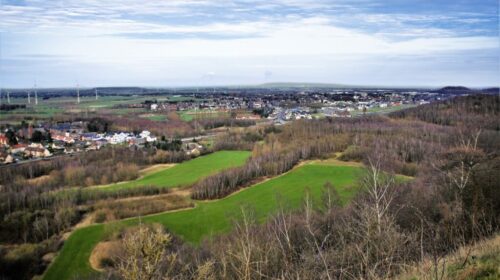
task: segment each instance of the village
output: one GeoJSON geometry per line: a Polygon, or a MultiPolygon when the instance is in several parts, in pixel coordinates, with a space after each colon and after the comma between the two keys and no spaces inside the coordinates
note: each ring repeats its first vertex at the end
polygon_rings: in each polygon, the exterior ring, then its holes
{"type": "Polygon", "coordinates": [[[85,122],[80,121],[78,122],[70,122],[34,127],[30,125],[26,128],[22,128],[16,131],[9,129],[0,134],[0,163],[6,164],[67,154],[71,154],[88,151],[97,150],[107,145],[125,145],[136,148],[140,148],[157,141],[157,138],[148,131],[145,130],[137,134],[129,132],[111,132],[101,133],[88,131],[85,122]]]}
{"type": "MultiPolygon", "coordinates": [[[[177,92],[166,96],[150,94],[148,98],[125,104],[116,104],[111,108],[116,111],[138,109],[155,116],[166,115],[170,112],[174,112],[195,128],[198,121],[217,118],[280,125],[299,119],[315,119],[327,117],[340,118],[347,118],[376,113],[386,113],[403,108],[424,104],[444,98],[442,94],[423,91],[379,90],[381,89],[363,90],[346,89],[342,90],[320,89],[299,91],[295,90],[283,90],[255,91],[250,89],[231,90],[177,92]]],[[[76,153],[98,150],[107,145],[123,145],[138,149],[151,146],[162,147],[159,137],[145,127],[140,131],[122,130],[114,131],[90,129],[88,121],[54,122],[49,120],[34,123],[23,122],[19,125],[10,127],[8,123],[0,134],[0,164],[7,164],[32,160],[38,160],[60,155],[68,155],[76,153]]],[[[187,138],[178,146],[188,154],[198,153],[204,148],[187,138]]],[[[204,135],[197,130],[196,135],[200,136],[204,135]]],[[[43,93],[44,97],[51,93],[43,93]]]]}

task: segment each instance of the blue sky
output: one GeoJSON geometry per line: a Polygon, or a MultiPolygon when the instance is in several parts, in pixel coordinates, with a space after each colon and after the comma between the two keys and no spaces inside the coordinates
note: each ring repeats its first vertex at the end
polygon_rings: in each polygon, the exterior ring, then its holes
{"type": "Polygon", "coordinates": [[[36,80],[39,87],[89,86],[184,86],[254,84],[269,82],[316,82],[367,85],[406,86],[441,86],[445,85],[488,86],[500,86],[500,54],[498,0],[412,0],[332,0],[328,1],[296,0],[195,1],[187,0],[144,1],[130,0],[0,0],[0,87],[30,87],[36,80]]]}

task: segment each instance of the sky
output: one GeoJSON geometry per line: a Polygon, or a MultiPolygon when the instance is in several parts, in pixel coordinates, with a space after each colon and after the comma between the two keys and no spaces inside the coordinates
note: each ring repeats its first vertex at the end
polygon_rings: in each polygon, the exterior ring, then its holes
{"type": "Polygon", "coordinates": [[[473,87],[500,86],[499,0],[243,0],[239,1],[177,0],[107,0],[0,0],[0,87],[52,87],[135,86],[166,87],[215,85],[248,85],[272,82],[314,82],[359,85],[434,87],[449,85],[461,85],[473,87]]]}

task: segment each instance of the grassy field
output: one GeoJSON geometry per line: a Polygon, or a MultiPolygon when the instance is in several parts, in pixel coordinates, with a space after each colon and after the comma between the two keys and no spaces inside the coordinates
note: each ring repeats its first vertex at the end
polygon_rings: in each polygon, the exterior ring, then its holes
{"type": "Polygon", "coordinates": [[[159,122],[168,120],[166,115],[158,114],[142,114],[144,115],[140,115],[140,117],[148,119],[153,121],[157,121],[159,122]]]}
{"type": "MultiPolygon", "coordinates": [[[[302,204],[305,190],[309,190],[313,201],[319,202],[324,184],[328,181],[332,183],[345,203],[352,198],[356,191],[355,184],[357,178],[361,171],[361,167],[330,164],[309,164],[299,167],[288,173],[270,180],[260,183],[220,200],[205,202],[198,202],[195,208],[174,212],[169,212],[143,217],[141,221],[147,223],[159,223],[163,225],[169,230],[189,242],[196,243],[207,237],[229,231],[234,221],[240,217],[242,207],[250,210],[258,221],[263,222],[280,207],[290,210],[299,208],[302,204]]],[[[130,219],[108,224],[100,224],[76,230],[65,243],[59,255],[44,276],[44,279],[72,279],[76,277],[83,277],[96,272],[91,269],[89,259],[92,250],[98,242],[111,232],[121,227],[135,225],[140,221],[136,218],[130,219]]]]}
{"type": "Polygon", "coordinates": [[[229,112],[204,110],[200,111],[188,110],[190,111],[184,111],[180,112],[180,116],[182,120],[187,122],[192,120],[195,119],[203,119],[218,118],[229,117],[229,112]]]}
{"type": "MultiPolygon", "coordinates": [[[[386,114],[400,110],[401,110],[417,106],[413,104],[402,104],[404,105],[385,107],[386,108],[375,107],[367,109],[366,115],[367,114],[386,114]]],[[[351,114],[353,116],[358,116],[363,115],[363,111],[362,110],[352,111],[351,114]]]]}
{"type": "MultiPolygon", "coordinates": [[[[144,102],[146,100],[150,100],[155,99],[161,101],[167,100],[167,98],[161,98],[145,95],[147,96],[100,96],[97,101],[93,96],[83,96],[79,99],[82,101],[78,104],[76,102],[76,97],[59,97],[47,99],[42,99],[40,96],[38,105],[35,105],[33,96],[30,104],[28,104],[27,98],[12,98],[12,104],[26,104],[27,108],[18,109],[11,111],[5,112],[0,116],[0,120],[9,120],[9,118],[32,118],[43,119],[48,118],[71,111],[74,112],[92,112],[97,110],[108,109],[111,114],[121,114],[125,112],[129,113],[128,108],[112,108],[116,105],[124,105],[144,102]]],[[[140,108],[131,108],[138,112],[147,112],[147,110],[140,108]]]]}
{"type": "Polygon", "coordinates": [[[227,168],[239,166],[243,165],[250,155],[250,152],[246,151],[220,151],[204,156],[203,156],[184,162],[173,167],[167,168],[148,174],[138,179],[133,181],[94,187],[93,189],[99,188],[100,190],[113,191],[142,186],[175,187],[190,185],[202,178],[227,168]]]}

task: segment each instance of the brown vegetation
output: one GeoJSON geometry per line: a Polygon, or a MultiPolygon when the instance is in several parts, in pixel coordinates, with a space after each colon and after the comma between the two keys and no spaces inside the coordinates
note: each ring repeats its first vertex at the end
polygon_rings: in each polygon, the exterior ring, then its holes
{"type": "Polygon", "coordinates": [[[93,205],[95,211],[93,215],[94,219],[94,222],[99,223],[132,217],[140,216],[172,210],[191,207],[195,205],[184,196],[173,194],[167,194],[153,197],[144,197],[140,199],[109,200],[100,201],[93,205]]]}
{"type": "Polygon", "coordinates": [[[496,233],[499,229],[500,197],[498,186],[500,179],[500,160],[497,146],[489,144],[499,140],[500,135],[487,129],[465,129],[459,126],[443,126],[417,121],[371,117],[348,120],[332,120],[296,122],[282,128],[280,132],[265,134],[262,143],[255,146],[252,158],[246,166],[209,177],[195,188],[204,197],[217,197],[226,195],[244,185],[244,181],[266,174],[278,174],[290,168],[300,159],[312,157],[333,152],[337,146],[352,147],[340,158],[359,159],[368,167],[365,174],[360,180],[361,191],[348,206],[341,207],[335,189],[326,183],[322,205],[314,205],[306,195],[303,210],[295,213],[280,212],[263,225],[252,219],[252,212],[242,208],[243,219],[237,221],[234,231],[204,242],[198,249],[175,242],[161,253],[171,257],[157,265],[155,273],[167,278],[196,279],[199,271],[215,279],[377,279],[398,278],[410,266],[425,261],[429,272],[426,276],[433,279],[478,277],[478,275],[498,275],[498,258],[481,270],[468,263],[479,263],[467,254],[465,265],[460,264],[444,271],[449,253],[496,233]],[[416,176],[414,180],[397,187],[391,173],[404,171],[416,176]],[[252,161],[260,166],[253,168],[252,161]]]}
{"type": "MultiPolygon", "coordinates": [[[[292,213],[282,211],[263,224],[253,220],[251,211],[242,208],[244,218],[236,223],[234,231],[207,241],[195,248],[176,239],[157,228],[139,229],[137,234],[123,234],[126,254],[109,269],[117,278],[132,279],[147,276],[153,279],[196,279],[200,277],[217,279],[382,279],[398,277],[407,267],[427,260],[435,279],[442,278],[441,269],[447,254],[498,232],[500,212],[500,135],[497,128],[499,109],[495,97],[477,97],[471,96],[407,110],[389,117],[372,116],[348,119],[300,120],[287,125],[233,130],[215,139],[214,149],[252,149],[252,157],[243,167],[230,169],[206,178],[195,184],[193,198],[210,199],[223,197],[260,178],[282,174],[304,159],[323,159],[343,150],[340,160],[356,160],[365,164],[367,171],[360,181],[361,191],[350,204],[342,208],[335,190],[327,183],[321,205],[313,205],[307,196],[302,210],[292,213]],[[397,188],[391,173],[414,176],[413,180],[397,188]]],[[[2,222],[0,226],[1,241],[21,243],[49,240],[75,223],[82,216],[77,207],[108,198],[102,195],[77,193],[67,198],[57,198],[47,195],[47,191],[62,187],[59,182],[86,180],[90,171],[104,177],[120,163],[134,163],[139,168],[146,164],[181,161],[185,159],[174,152],[126,151],[118,154],[112,150],[50,164],[42,163],[14,171],[14,175],[1,175],[0,182],[7,183],[1,198],[2,222]],[[36,187],[26,185],[26,179],[49,174],[60,181],[36,187]],[[115,160],[107,170],[103,165],[115,160]],[[71,172],[56,175],[67,168],[71,172]]],[[[162,202],[142,203],[132,200],[99,204],[106,213],[125,216],[163,209],[162,202]]],[[[5,258],[7,250],[0,253],[2,262],[18,268],[29,265],[39,270],[44,266],[36,262],[40,254],[31,251],[29,261],[11,262],[12,258],[5,258]]],[[[114,198],[159,193],[157,189],[147,188],[109,196],[114,198]]],[[[9,270],[1,275],[11,275],[9,270]]]]}

